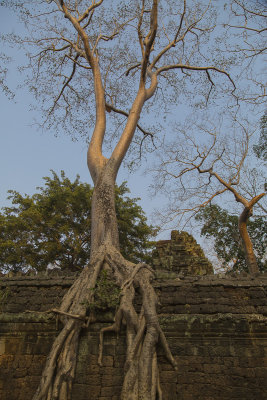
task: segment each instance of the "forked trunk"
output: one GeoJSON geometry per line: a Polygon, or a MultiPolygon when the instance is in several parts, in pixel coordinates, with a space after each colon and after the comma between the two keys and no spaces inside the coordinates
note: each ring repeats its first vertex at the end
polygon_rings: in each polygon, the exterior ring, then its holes
{"type": "Polygon", "coordinates": [[[239,224],[238,224],[241,237],[244,249],[246,261],[248,268],[249,272],[252,274],[257,274],[260,272],[258,266],[253,247],[249,234],[248,235],[247,224],[249,219],[252,214],[252,210],[250,208],[246,207],[245,208],[239,218],[239,224]]]}
{"type": "MultiPolygon", "coordinates": [[[[86,314],[93,299],[94,288],[102,268],[108,268],[115,282],[121,289],[120,303],[112,326],[103,328],[100,333],[100,341],[99,364],[101,365],[104,331],[118,331],[123,320],[126,324],[127,344],[125,374],[121,397],[122,400],[153,400],[162,398],[159,381],[156,352],[156,344],[160,340],[171,364],[175,367],[175,362],[170,352],[164,335],[159,325],[156,309],[157,299],[152,284],[153,272],[149,266],[141,263],[136,265],[123,258],[119,251],[119,242],[117,222],[115,210],[115,179],[120,166],[132,141],[144,103],[154,95],[157,85],[157,74],[150,69],[149,56],[152,50],[157,31],[157,19],[158,1],[154,0],[150,13],[150,27],[146,37],[141,39],[142,57],[140,79],[138,91],[127,118],[125,127],[109,159],[103,157],[102,146],[106,131],[106,108],[105,91],[102,82],[99,64],[99,55],[96,49],[98,38],[95,46],[91,50],[91,42],[81,23],[103,1],[94,2],[84,14],[77,20],[63,0],[59,2],[62,12],[76,30],[84,47],[84,52],[78,53],[86,58],[93,74],[96,110],[96,120],[88,151],[88,166],[95,185],[92,202],[91,239],[91,247],[90,264],[85,268],[64,297],[59,310],[53,310],[61,316],[64,327],[56,339],[49,354],[40,384],[33,400],[71,400],[71,389],[74,376],[80,332],[84,324],[87,328],[90,320],[86,314]],[[141,312],[138,316],[133,303],[136,287],[140,289],[142,300],[141,312]],[[146,88],[148,77],[150,82],[146,88]]],[[[139,36],[142,37],[140,24],[139,36]]]]}

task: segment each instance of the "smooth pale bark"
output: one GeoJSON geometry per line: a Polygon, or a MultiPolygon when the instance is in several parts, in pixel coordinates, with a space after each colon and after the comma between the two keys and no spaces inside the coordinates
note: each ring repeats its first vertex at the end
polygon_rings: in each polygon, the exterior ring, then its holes
{"type": "Polygon", "coordinates": [[[256,274],[260,273],[255,255],[252,242],[248,233],[247,226],[248,221],[250,217],[252,214],[252,210],[248,208],[245,208],[241,214],[239,218],[239,223],[238,223],[240,235],[242,240],[247,265],[250,273],[252,274],[256,274]]]}
{"type": "Polygon", "coordinates": [[[243,245],[245,253],[246,260],[249,271],[252,274],[256,274],[260,273],[255,255],[252,242],[248,233],[247,227],[248,219],[252,216],[253,212],[253,208],[255,204],[259,202],[261,198],[265,196],[265,192],[253,197],[249,203],[243,198],[239,195],[240,201],[244,205],[244,209],[239,218],[239,230],[243,245]]]}
{"type": "MultiPolygon", "coordinates": [[[[208,169],[202,169],[200,168],[205,159],[205,156],[201,162],[199,166],[197,166],[199,173],[208,173],[216,178],[226,189],[221,191],[222,192],[228,190],[233,193],[237,202],[243,204],[244,209],[239,218],[238,226],[245,254],[246,261],[248,269],[251,274],[256,274],[260,273],[254,251],[252,242],[249,235],[247,228],[247,224],[250,217],[253,213],[253,208],[255,204],[259,202],[261,198],[265,196],[265,192],[253,197],[249,202],[234,188],[232,184],[223,179],[220,175],[212,170],[212,168],[208,169]]],[[[243,162],[247,153],[245,153],[242,158],[243,162]]]]}

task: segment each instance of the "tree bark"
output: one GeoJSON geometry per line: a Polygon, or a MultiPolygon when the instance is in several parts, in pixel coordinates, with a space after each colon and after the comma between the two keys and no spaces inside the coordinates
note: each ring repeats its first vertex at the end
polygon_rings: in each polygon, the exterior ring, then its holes
{"type": "Polygon", "coordinates": [[[239,218],[239,223],[238,223],[240,235],[241,237],[244,249],[246,261],[248,268],[249,272],[252,274],[256,274],[260,273],[255,255],[252,242],[248,233],[247,226],[248,221],[250,217],[252,214],[252,208],[246,207],[245,207],[239,218]]]}
{"type": "Polygon", "coordinates": [[[119,240],[118,227],[115,206],[115,185],[114,174],[110,165],[110,159],[102,169],[101,167],[101,172],[96,177],[94,190],[92,198],[91,217],[91,259],[98,250],[101,245],[111,246],[119,251],[119,240]]]}

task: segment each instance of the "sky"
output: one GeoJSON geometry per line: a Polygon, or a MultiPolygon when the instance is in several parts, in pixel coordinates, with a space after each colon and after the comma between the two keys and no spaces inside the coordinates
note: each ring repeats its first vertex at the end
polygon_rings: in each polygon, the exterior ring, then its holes
{"type": "MultiPolygon", "coordinates": [[[[15,61],[9,66],[8,77],[8,85],[17,92],[14,100],[9,100],[4,93],[0,90],[0,189],[0,208],[11,205],[7,190],[15,190],[23,194],[31,194],[36,193],[36,187],[43,185],[42,177],[51,175],[50,170],[54,170],[58,175],[63,169],[69,179],[75,179],[76,175],[80,175],[81,181],[92,184],[86,161],[87,145],[82,140],[74,142],[70,137],[62,135],[56,137],[50,132],[43,132],[34,125],[34,120],[39,117],[35,112],[30,110],[33,99],[30,93],[25,88],[16,91],[16,87],[21,77],[17,69],[17,61],[20,62],[23,54],[9,48],[2,48],[0,52],[6,51],[15,61]]],[[[140,203],[151,224],[153,211],[164,204],[164,197],[160,195],[154,198],[149,195],[148,187],[152,177],[144,175],[144,169],[131,173],[122,166],[117,179],[118,184],[126,180],[131,191],[130,197],[141,197],[140,203]]],[[[16,17],[7,9],[1,7],[0,18],[0,33],[6,33],[13,29],[17,33],[24,28],[16,23],[16,17]]],[[[169,232],[163,232],[159,238],[168,238],[169,232]]]]}
{"type": "MultiPolygon", "coordinates": [[[[42,177],[51,175],[49,170],[54,170],[58,175],[63,169],[69,179],[74,180],[78,173],[82,182],[92,183],[86,161],[87,145],[81,140],[74,143],[69,136],[60,135],[56,137],[50,132],[40,131],[34,123],[39,115],[29,109],[34,99],[25,87],[17,91],[16,86],[20,83],[21,77],[17,68],[23,59],[24,55],[16,50],[7,47],[0,49],[0,53],[7,52],[14,60],[8,71],[8,84],[16,93],[15,98],[10,101],[0,89],[0,204],[0,208],[11,204],[7,197],[10,189],[31,195],[36,192],[36,187],[43,185],[42,177]]],[[[118,184],[126,180],[131,191],[131,197],[141,197],[140,204],[147,215],[149,223],[157,224],[156,217],[152,218],[154,211],[161,208],[167,204],[167,200],[161,193],[152,199],[149,187],[152,178],[150,174],[144,175],[147,165],[143,164],[140,170],[130,173],[125,167],[121,167],[117,180],[118,184]]],[[[0,35],[13,31],[18,34],[23,31],[23,26],[18,23],[15,16],[8,10],[1,7],[0,14],[0,35]]],[[[159,233],[158,239],[170,239],[170,228],[159,233]]],[[[194,231],[194,235],[201,245],[206,244],[194,231]]]]}

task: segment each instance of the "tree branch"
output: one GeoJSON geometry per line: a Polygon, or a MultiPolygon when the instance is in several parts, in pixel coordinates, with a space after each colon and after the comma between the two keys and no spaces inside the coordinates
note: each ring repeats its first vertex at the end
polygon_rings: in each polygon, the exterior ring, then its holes
{"type": "MultiPolygon", "coordinates": [[[[86,57],[90,66],[91,66],[94,78],[95,97],[96,105],[96,120],[95,127],[88,150],[87,159],[88,164],[93,180],[95,181],[100,170],[103,166],[106,160],[102,153],[102,146],[106,128],[105,102],[104,91],[97,56],[95,57],[90,47],[89,40],[87,35],[77,19],[73,17],[67,8],[63,0],[59,0],[65,17],[69,19],[83,41],[86,57]]],[[[98,7],[103,1],[94,4],[98,7]]]]}
{"type": "Polygon", "coordinates": [[[209,2],[209,3],[207,7],[198,20],[196,20],[186,28],[185,32],[179,37],[184,19],[186,11],[186,0],[184,0],[184,6],[183,13],[182,13],[179,26],[173,40],[168,42],[170,43],[169,44],[163,48],[153,60],[151,64],[151,69],[153,69],[164,54],[171,48],[176,46],[179,42],[183,42],[185,37],[189,32],[193,33],[198,37],[192,30],[201,20],[207,11],[210,5],[211,0],[209,2]]]}
{"type": "Polygon", "coordinates": [[[49,115],[51,115],[51,114],[54,110],[65,89],[69,84],[74,76],[76,69],[76,61],[78,60],[79,56],[80,55],[76,55],[76,57],[75,57],[71,74],[67,80],[64,84],[58,96],[54,102],[53,106],[52,107],[49,112],[49,115]]]}
{"type": "Polygon", "coordinates": [[[230,75],[230,74],[225,71],[213,66],[202,67],[194,66],[183,64],[174,64],[172,65],[167,65],[157,69],[156,74],[158,75],[163,72],[166,71],[173,69],[182,69],[200,71],[206,71],[213,70],[215,71],[223,74],[226,75],[232,84],[234,88],[233,91],[234,92],[236,88],[235,84],[232,79],[230,75]]]}
{"type": "Polygon", "coordinates": [[[255,32],[260,34],[266,31],[267,31],[267,28],[258,29],[254,28],[252,28],[245,26],[235,26],[227,24],[228,27],[233,28],[246,30],[255,32]]]}
{"type": "Polygon", "coordinates": [[[157,23],[158,4],[158,0],[153,0],[153,4],[150,16],[150,30],[144,40],[144,44],[145,48],[142,62],[141,73],[141,84],[145,84],[147,70],[149,59],[150,54],[153,46],[157,31],[158,24],[157,23]]]}
{"type": "Polygon", "coordinates": [[[264,15],[263,11],[262,13],[261,13],[251,10],[249,10],[249,9],[245,7],[245,5],[240,3],[238,0],[234,0],[235,3],[239,5],[242,9],[250,14],[257,16],[266,17],[267,15],[264,15]]]}
{"type": "Polygon", "coordinates": [[[140,65],[141,67],[141,63],[138,63],[134,65],[130,67],[129,67],[125,74],[125,76],[128,76],[131,70],[132,70],[139,67],[140,65]]]}
{"type": "Polygon", "coordinates": [[[144,9],[144,0],[142,0],[142,6],[138,23],[138,25],[137,29],[139,42],[141,50],[142,56],[143,59],[144,57],[144,51],[143,36],[141,30],[142,23],[143,19],[144,9]]]}
{"type": "MultiPolygon", "coordinates": [[[[114,112],[123,115],[128,118],[130,114],[125,111],[117,108],[110,104],[111,103],[106,103],[106,110],[109,112],[113,111],[114,112]]],[[[146,136],[154,137],[153,136],[153,134],[149,132],[144,130],[140,125],[141,124],[137,124],[137,128],[146,136]]]]}
{"type": "Polygon", "coordinates": [[[83,15],[79,17],[77,21],[78,21],[79,24],[86,18],[88,17],[90,12],[91,12],[96,8],[100,6],[103,2],[103,0],[98,1],[100,2],[95,3],[95,1],[93,1],[93,4],[89,7],[88,8],[83,14],[83,15]]]}
{"type": "Polygon", "coordinates": [[[259,202],[261,198],[263,198],[266,194],[267,193],[262,193],[258,195],[253,198],[249,203],[248,207],[249,207],[251,210],[253,206],[258,202],[259,202]]]}

